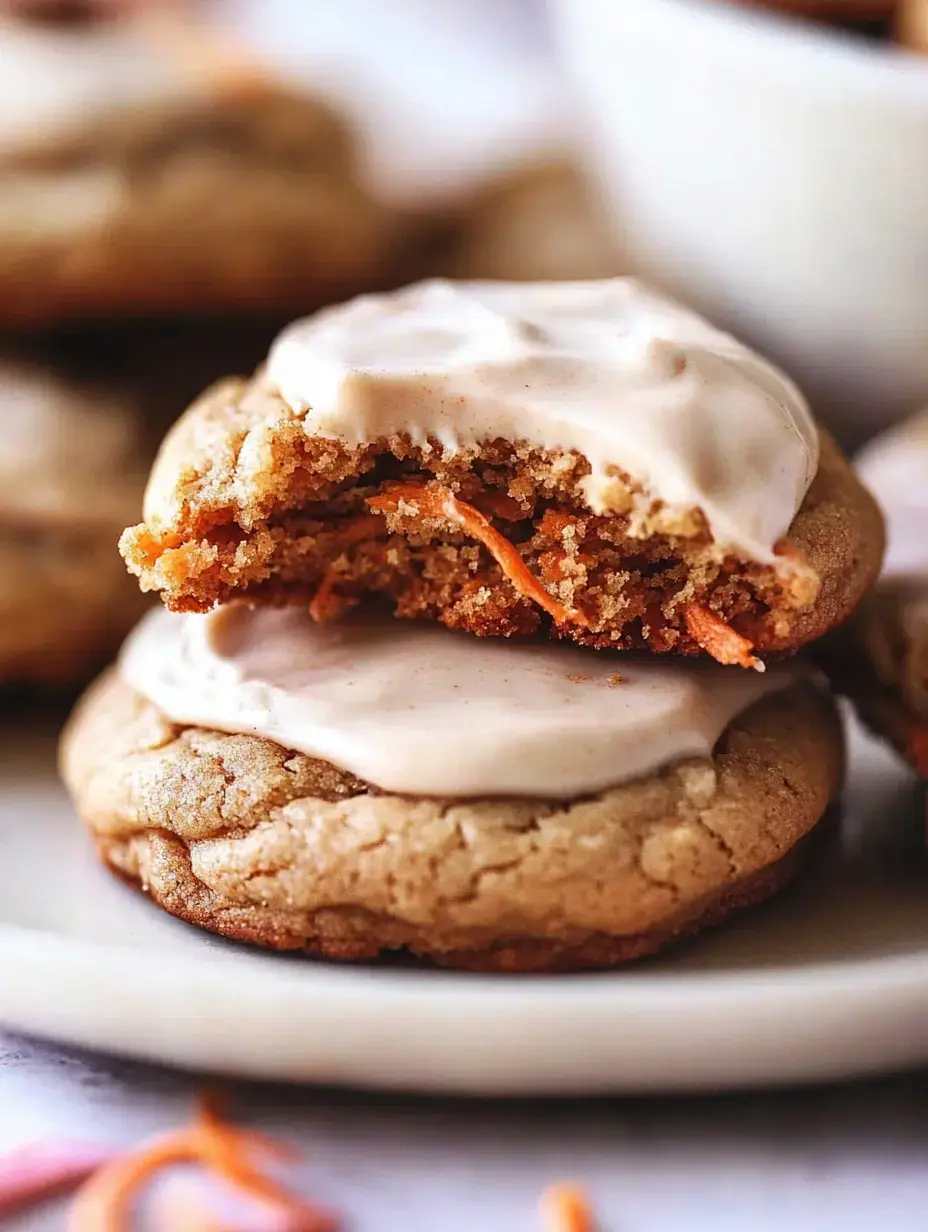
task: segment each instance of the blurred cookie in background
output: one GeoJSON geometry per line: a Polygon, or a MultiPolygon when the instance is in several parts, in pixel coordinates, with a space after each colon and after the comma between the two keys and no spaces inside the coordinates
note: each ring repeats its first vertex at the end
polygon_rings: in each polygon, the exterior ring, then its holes
{"type": "Polygon", "coordinates": [[[913,50],[928,51],[928,0],[739,0],[744,4],[831,24],[847,30],[880,39],[892,39],[913,50]]]}
{"type": "Polygon", "coordinates": [[[142,422],[128,396],[58,371],[37,354],[0,358],[0,407],[4,428],[0,444],[0,684],[38,684],[61,689],[77,684],[108,658],[144,606],[115,549],[120,528],[139,509],[150,452],[142,422]]]}
{"type": "Polygon", "coordinates": [[[913,50],[928,52],[928,0],[899,0],[895,17],[894,32],[899,42],[913,50]]]}
{"type": "Polygon", "coordinates": [[[0,326],[41,326],[95,316],[250,311],[315,305],[379,282],[393,263],[397,233],[396,214],[366,191],[357,174],[352,135],[331,107],[296,89],[280,87],[236,44],[175,6],[150,6],[145,12],[112,20],[43,20],[6,16],[0,22],[0,326]]]}
{"type": "Polygon", "coordinates": [[[888,547],[882,577],[855,615],[825,648],[825,663],[839,689],[851,698],[862,718],[878,734],[889,740],[923,778],[928,778],[928,482],[928,409],[876,438],[859,455],[856,468],[884,509],[888,531],[888,547]]]}
{"type": "Polygon", "coordinates": [[[527,165],[482,187],[467,203],[459,216],[449,224],[444,246],[430,257],[434,267],[425,272],[466,279],[497,279],[518,281],[599,278],[622,272],[622,264],[605,216],[593,191],[578,168],[568,160],[554,159],[527,165]]]}
{"type": "Polygon", "coordinates": [[[837,21],[876,20],[891,17],[896,6],[896,0],[741,0],[742,3],[804,16],[837,21]]]}

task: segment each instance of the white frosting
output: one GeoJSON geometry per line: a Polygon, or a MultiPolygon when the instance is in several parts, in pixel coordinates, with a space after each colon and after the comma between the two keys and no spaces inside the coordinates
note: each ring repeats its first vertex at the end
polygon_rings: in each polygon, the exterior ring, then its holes
{"type": "Polygon", "coordinates": [[[64,26],[0,18],[0,152],[38,144],[74,130],[115,108],[155,103],[203,91],[206,82],[142,19],[101,22],[88,26],[64,26]]]}
{"type": "Polygon", "coordinates": [[[883,567],[883,577],[928,577],[928,409],[872,441],[857,458],[857,471],[881,504],[887,520],[887,550],[883,567]]]}
{"type": "Polygon", "coordinates": [[[365,296],[289,326],[272,347],[267,374],[293,409],[305,411],[307,432],[359,444],[403,432],[422,445],[432,438],[450,453],[498,437],[552,450],[578,451],[591,462],[585,497],[596,512],[610,509],[610,468],[621,468],[641,483],[648,496],[681,511],[702,508],[718,544],[765,562],[774,562],[773,546],[791,524],[818,466],[818,438],[802,394],[779,370],[696,315],[630,278],[600,281],[556,283],[424,282],[393,294],[365,296]]]}
{"type": "Polygon", "coordinates": [[[755,701],[795,680],[797,669],[781,665],[763,674],[706,663],[597,653],[561,645],[477,639],[432,625],[408,624],[391,619],[334,625],[314,623],[304,610],[228,607],[203,615],[149,614],[125,644],[120,665],[127,681],[175,722],[264,737],[306,754],[322,758],[388,791],[437,796],[512,795],[571,798],[641,776],[681,758],[708,755],[730,720],[755,701]]]}

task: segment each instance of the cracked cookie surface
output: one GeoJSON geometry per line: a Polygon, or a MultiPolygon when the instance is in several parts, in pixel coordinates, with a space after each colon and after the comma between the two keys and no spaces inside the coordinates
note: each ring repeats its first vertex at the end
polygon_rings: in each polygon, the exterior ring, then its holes
{"type": "Polygon", "coordinates": [[[635,959],[774,892],[792,874],[807,838],[839,789],[843,757],[840,727],[832,701],[812,685],[795,685],[756,704],[729,725],[710,758],[691,759],[605,792],[566,803],[526,799],[454,800],[388,795],[331,765],[258,738],[175,725],[111,671],[93,686],[76,709],[62,740],[62,773],[105,862],[175,916],[230,938],[276,949],[299,949],[336,959],[366,959],[404,949],[445,965],[488,971],[572,970],[635,959]]]}

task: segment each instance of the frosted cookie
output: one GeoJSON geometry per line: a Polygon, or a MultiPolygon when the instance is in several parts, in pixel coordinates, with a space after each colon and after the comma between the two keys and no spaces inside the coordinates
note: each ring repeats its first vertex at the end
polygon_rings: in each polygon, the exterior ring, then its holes
{"type": "Polygon", "coordinates": [[[858,471],[882,504],[888,523],[888,546],[883,576],[850,623],[826,649],[825,661],[840,689],[851,696],[863,718],[878,733],[890,739],[922,776],[928,778],[928,410],[871,442],[858,458],[858,471]]]}
{"type": "Polygon", "coordinates": [[[220,382],[189,410],[167,438],[148,484],[144,523],[127,531],[120,545],[130,568],[174,610],[202,611],[231,599],[308,603],[317,620],[336,618],[367,593],[386,597],[400,616],[433,618],[483,636],[528,636],[541,630],[591,646],[709,654],[722,662],[758,667],[761,656],[793,652],[846,617],[878,572],[883,542],[880,513],[833,443],[820,435],[798,390],[780,371],[697,316],[629,278],[573,283],[422,283],[390,296],[366,296],[288,327],[271,348],[269,363],[249,381],[220,382]]]}
{"type": "Polygon", "coordinates": [[[0,18],[0,324],[39,324],[87,316],[285,308],[292,312],[376,283],[393,257],[394,221],[358,182],[350,135],[322,102],[277,88],[179,11],[166,8],[119,20],[61,23],[0,18]]]}
{"type": "Polygon", "coordinates": [[[81,701],[63,737],[61,768],[104,861],[174,915],[236,940],[350,960],[406,949],[444,964],[479,970],[522,971],[600,966],[639,957],[771,894],[786,881],[840,783],[841,735],[833,704],[797,666],[780,665],[763,674],[727,671],[714,664],[602,654],[546,643],[483,641],[441,629],[383,619],[320,627],[302,609],[249,609],[237,604],[205,616],[154,611],[131,637],[119,662],[81,701]]]}
{"type": "Polygon", "coordinates": [[[83,681],[111,656],[144,607],[135,587],[127,584],[115,545],[121,523],[140,503],[146,457],[134,405],[110,391],[79,383],[55,371],[7,358],[0,363],[0,413],[4,429],[0,441],[0,683],[37,683],[62,687],[83,681]]]}

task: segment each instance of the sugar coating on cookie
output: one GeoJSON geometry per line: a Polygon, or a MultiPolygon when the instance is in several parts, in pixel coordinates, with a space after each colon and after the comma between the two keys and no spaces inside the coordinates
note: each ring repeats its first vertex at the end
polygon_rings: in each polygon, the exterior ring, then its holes
{"type": "Polygon", "coordinates": [[[803,673],[783,665],[763,674],[726,670],[715,664],[602,654],[562,645],[477,639],[433,626],[402,625],[389,618],[370,617],[338,625],[318,625],[303,608],[252,609],[235,604],[206,615],[152,612],[129,639],[120,658],[125,680],[175,722],[264,737],[309,756],[323,758],[386,791],[460,797],[514,795],[571,798],[626,782],[686,756],[708,756],[728,722],[752,703],[795,682],[803,673]]]}
{"type": "Polygon", "coordinates": [[[188,411],[166,440],[149,482],[143,523],[125,534],[121,548],[131,570],[175,610],[203,610],[232,598],[275,602],[306,601],[318,620],[337,618],[368,594],[386,596],[398,616],[426,617],[485,636],[528,636],[540,631],[591,646],[710,655],[723,662],[757,667],[765,655],[792,652],[847,616],[878,570],[883,545],[880,514],[830,439],[818,436],[801,395],[784,375],[731,338],[631,279],[557,284],[421,284],[390,296],[367,296],[290,327],[272,349],[269,365],[250,380],[219,383],[188,411]]]}

